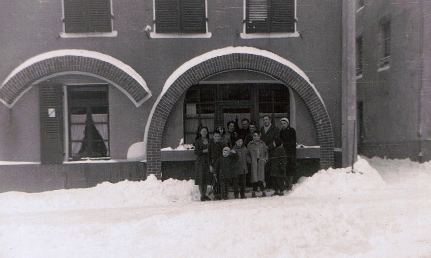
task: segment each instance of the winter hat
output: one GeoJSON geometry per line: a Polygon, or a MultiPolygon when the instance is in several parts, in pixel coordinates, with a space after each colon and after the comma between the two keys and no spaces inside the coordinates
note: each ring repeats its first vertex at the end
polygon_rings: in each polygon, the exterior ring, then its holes
{"type": "Polygon", "coordinates": [[[280,119],[280,121],[284,121],[288,123],[289,123],[289,122],[288,118],[284,117],[280,119]]]}

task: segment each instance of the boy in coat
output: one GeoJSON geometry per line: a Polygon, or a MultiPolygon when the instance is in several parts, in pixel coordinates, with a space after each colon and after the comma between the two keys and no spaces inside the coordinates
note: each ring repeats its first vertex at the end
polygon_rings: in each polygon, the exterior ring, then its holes
{"type": "MultiPolygon", "coordinates": [[[[248,149],[244,146],[243,137],[238,137],[235,142],[235,147],[234,145],[233,149],[238,155],[238,162],[236,162],[238,167],[234,170],[237,172],[237,178],[239,185],[240,189],[240,193],[241,199],[245,199],[245,197],[246,176],[248,173],[248,163],[250,163],[250,155],[248,149]]],[[[234,197],[237,198],[237,196],[234,197]]]]}
{"type": "Polygon", "coordinates": [[[221,197],[226,200],[228,199],[228,186],[233,184],[234,192],[235,196],[238,197],[238,179],[236,176],[237,172],[234,170],[238,168],[238,155],[235,151],[231,151],[230,147],[224,147],[223,150],[222,157],[218,159],[215,163],[214,169],[218,176],[220,185],[220,189],[221,197]]]}

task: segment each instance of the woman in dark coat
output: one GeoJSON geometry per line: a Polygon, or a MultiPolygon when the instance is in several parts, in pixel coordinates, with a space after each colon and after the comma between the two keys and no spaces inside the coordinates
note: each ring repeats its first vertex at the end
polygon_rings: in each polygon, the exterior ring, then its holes
{"type": "Polygon", "coordinates": [[[211,200],[206,194],[207,190],[207,186],[211,181],[210,171],[209,152],[209,136],[207,127],[202,127],[199,131],[199,133],[194,144],[195,149],[194,151],[197,156],[195,164],[195,184],[199,186],[201,197],[201,201],[211,200]]]}
{"type": "Polygon", "coordinates": [[[287,176],[286,185],[289,191],[292,188],[293,179],[296,175],[296,132],[294,128],[290,127],[289,121],[287,118],[283,118],[279,121],[281,122],[280,139],[281,139],[286,153],[287,159],[287,176]]]}
{"type": "Polygon", "coordinates": [[[284,192],[284,183],[286,176],[286,169],[287,159],[286,155],[285,150],[282,144],[281,139],[277,138],[274,139],[274,144],[275,148],[274,148],[272,157],[269,159],[271,171],[270,169],[270,175],[273,182],[274,189],[275,191],[274,195],[284,195],[283,190],[284,192]]]}

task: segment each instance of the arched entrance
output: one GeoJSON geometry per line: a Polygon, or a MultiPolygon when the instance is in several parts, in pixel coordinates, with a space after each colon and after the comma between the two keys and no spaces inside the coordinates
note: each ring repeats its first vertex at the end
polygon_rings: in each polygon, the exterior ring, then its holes
{"type": "Polygon", "coordinates": [[[63,74],[83,74],[99,78],[115,86],[126,95],[136,106],[140,106],[144,102],[151,97],[151,91],[149,90],[145,81],[135,70],[114,57],[94,51],[75,49],[63,49],[47,52],[30,58],[13,70],[3,82],[0,88],[0,101],[10,108],[16,103],[21,96],[35,84],[43,80],[63,74]]]}
{"type": "Polygon", "coordinates": [[[184,64],[173,73],[168,79],[165,84],[162,92],[156,101],[147,122],[144,140],[146,143],[147,172],[160,176],[161,170],[161,147],[163,130],[169,115],[173,107],[183,93],[193,85],[195,85],[209,76],[222,72],[234,70],[248,70],[262,73],[272,77],[293,90],[303,99],[312,117],[317,134],[317,140],[320,146],[320,165],[323,169],[334,165],[334,139],[331,121],[323,101],[318,92],[303,71],[295,65],[287,60],[270,52],[248,47],[229,47],[222,49],[212,51],[195,58],[184,64]]]}

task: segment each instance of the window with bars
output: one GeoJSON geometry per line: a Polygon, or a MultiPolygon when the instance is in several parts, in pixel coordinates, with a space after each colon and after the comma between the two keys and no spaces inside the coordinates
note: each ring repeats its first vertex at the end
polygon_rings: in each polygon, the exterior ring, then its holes
{"type": "Polygon", "coordinates": [[[89,86],[68,86],[69,124],[69,159],[75,160],[92,158],[109,158],[109,116],[108,89],[108,85],[93,85],[89,86]]]}
{"type": "Polygon", "coordinates": [[[246,18],[245,23],[246,33],[293,33],[296,31],[295,6],[295,0],[246,0],[246,18]]]}
{"type": "Polygon", "coordinates": [[[389,19],[384,19],[380,24],[380,55],[379,66],[380,68],[389,66],[390,62],[391,50],[391,23],[389,19]]]}
{"type": "Polygon", "coordinates": [[[65,33],[95,33],[112,32],[112,21],[111,4],[111,0],[63,0],[64,16],[64,27],[65,33]]]}
{"type": "Polygon", "coordinates": [[[356,38],[356,75],[358,76],[362,75],[363,71],[363,36],[361,35],[356,38]]]}
{"type": "Polygon", "coordinates": [[[207,19],[206,16],[206,11],[205,0],[155,0],[155,29],[156,33],[207,33],[206,24],[207,19]]]}

